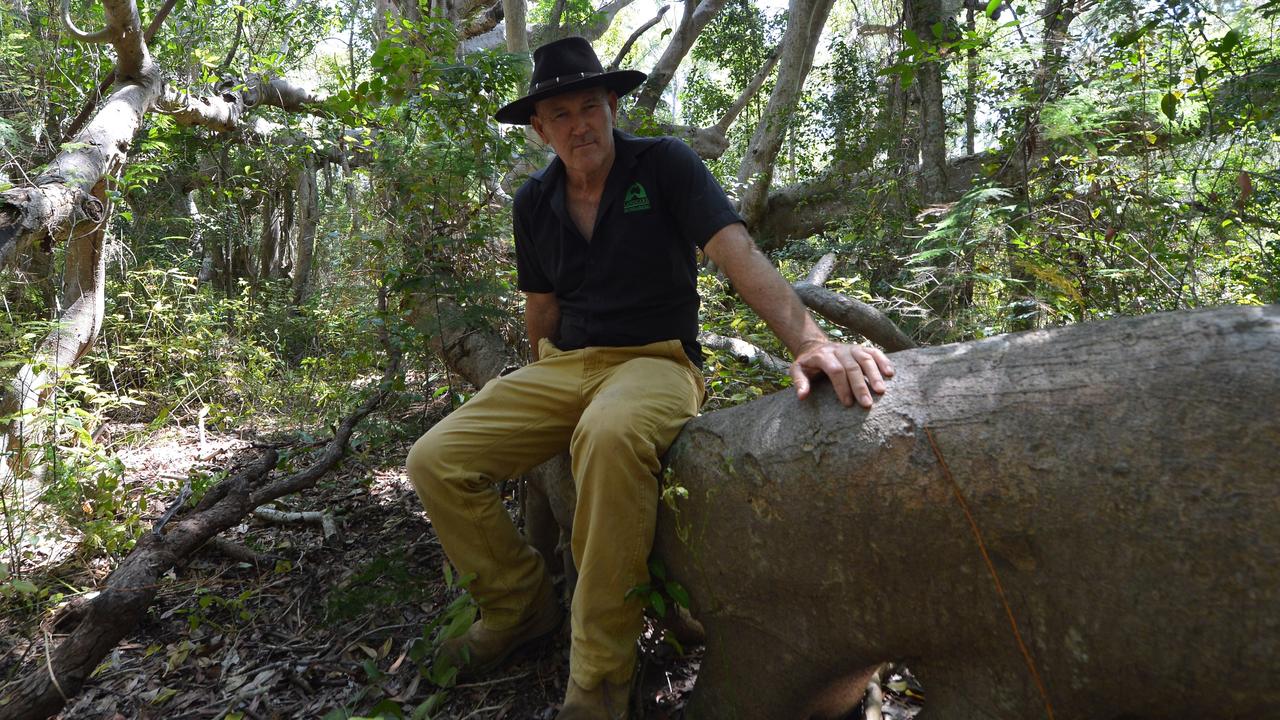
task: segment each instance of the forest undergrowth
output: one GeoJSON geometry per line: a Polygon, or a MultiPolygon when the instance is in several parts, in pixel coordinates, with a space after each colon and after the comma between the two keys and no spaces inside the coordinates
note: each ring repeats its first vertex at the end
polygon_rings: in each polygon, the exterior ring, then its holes
{"type": "MultiPolygon", "coordinates": [[[[84,691],[71,699],[59,718],[297,718],[314,717],[553,718],[564,693],[568,669],[568,626],[548,645],[523,654],[490,678],[460,684],[430,664],[431,650],[443,635],[465,628],[475,610],[450,568],[402,466],[410,445],[419,435],[469,396],[469,388],[428,355],[410,350],[413,360],[392,399],[358,428],[345,461],[311,488],[267,507],[269,512],[324,514],[337,530],[251,515],[166,573],[146,619],[98,665],[84,691]]],[[[70,630],[62,619],[68,603],[94,594],[137,541],[173,509],[188,510],[259,448],[276,447],[283,457],[277,472],[295,471],[374,382],[383,362],[375,330],[387,318],[371,310],[337,312],[343,293],[336,293],[299,312],[268,288],[229,299],[212,297],[178,272],[141,269],[126,273],[107,311],[114,321],[96,352],[75,375],[64,376],[41,417],[49,427],[41,453],[46,481],[43,494],[5,515],[5,543],[6,566],[15,570],[0,582],[0,683],[13,680],[70,630]]],[[[641,642],[643,659],[636,700],[649,718],[679,718],[696,678],[702,649],[664,641],[662,629],[651,618],[641,642]]],[[[783,377],[717,352],[708,354],[709,409],[741,403],[783,385],[783,377]]],[[[721,281],[707,275],[704,290],[717,310],[710,328],[748,338],[782,353],[756,318],[735,309],[721,281]]],[[[920,704],[903,691],[886,690],[886,717],[908,718],[920,704]]],[[[519,524],[517,483],[504,484],[507,506],[519,524]]],[[[424,345],[407,327],[398,328],[397,343],[424,345]]]]}

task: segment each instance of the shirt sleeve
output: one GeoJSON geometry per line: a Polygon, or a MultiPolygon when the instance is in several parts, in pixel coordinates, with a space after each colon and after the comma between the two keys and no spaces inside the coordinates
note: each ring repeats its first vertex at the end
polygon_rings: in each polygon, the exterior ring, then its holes
{"type": "Polygon", "coordinates": [[[516,252],[517,288],[524,292],[541,293],[554,292],[554,287],[545,274],[528,227],[531,200],[527,187],[518,192],[513,205],[513,230],[516,252]]]}
{"type": "Polygon", "coordinates": [[[677,223],[686,237],[701,248],[719,231],[731,224],[744,222],[718,182],[706,167],[702,160],[690,147],[680,140],[673,138],[664,143],[665,165],[660,171],[667,176],[667,199],[677,223]]]}

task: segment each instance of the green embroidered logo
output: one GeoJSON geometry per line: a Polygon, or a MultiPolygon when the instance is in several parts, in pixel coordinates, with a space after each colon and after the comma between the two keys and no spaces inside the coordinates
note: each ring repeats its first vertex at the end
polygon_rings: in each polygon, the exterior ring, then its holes
{"type": "Polygon", "coordinates": [[[624,197],[624,213],[631,213],[650,209],[650,201],[644,188],[638,181],[628,188],[624,197]]]}

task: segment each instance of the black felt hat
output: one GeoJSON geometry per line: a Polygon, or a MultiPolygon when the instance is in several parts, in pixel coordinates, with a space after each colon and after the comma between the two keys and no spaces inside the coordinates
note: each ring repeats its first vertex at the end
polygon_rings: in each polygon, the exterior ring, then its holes
{"type": "Polygon", "coordinates": [[[496,119],[506,124],[528,125],[536,102],[558,94],[599,86],[604,86],[622,96],[639,86],[648,77],[645,73],[629,70],[605,72],[591,45],[585,38],[574,36],[544,44],[533,52],[534,66],[529,91],[527,95],[499,109],[495,114],[496,119]]]}

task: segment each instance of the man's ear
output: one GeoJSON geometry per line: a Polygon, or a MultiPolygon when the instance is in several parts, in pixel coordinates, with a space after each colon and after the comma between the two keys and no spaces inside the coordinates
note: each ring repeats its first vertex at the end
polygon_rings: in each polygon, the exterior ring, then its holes
{"type": "Polygon", "coordinates": [[[532,127],[544,144],[550,144],[548,139],[542,128],[542,124],[540,118],[535,114],[530,117],[530,123],[532,127]]]}
{"type": "Polygon", "coordinates": [[[610,90],[608,94],[608,103],[610,108],[613,121],[616,122],[617,118],[617,109],[619,98],[615,91],[610,90]]]}

